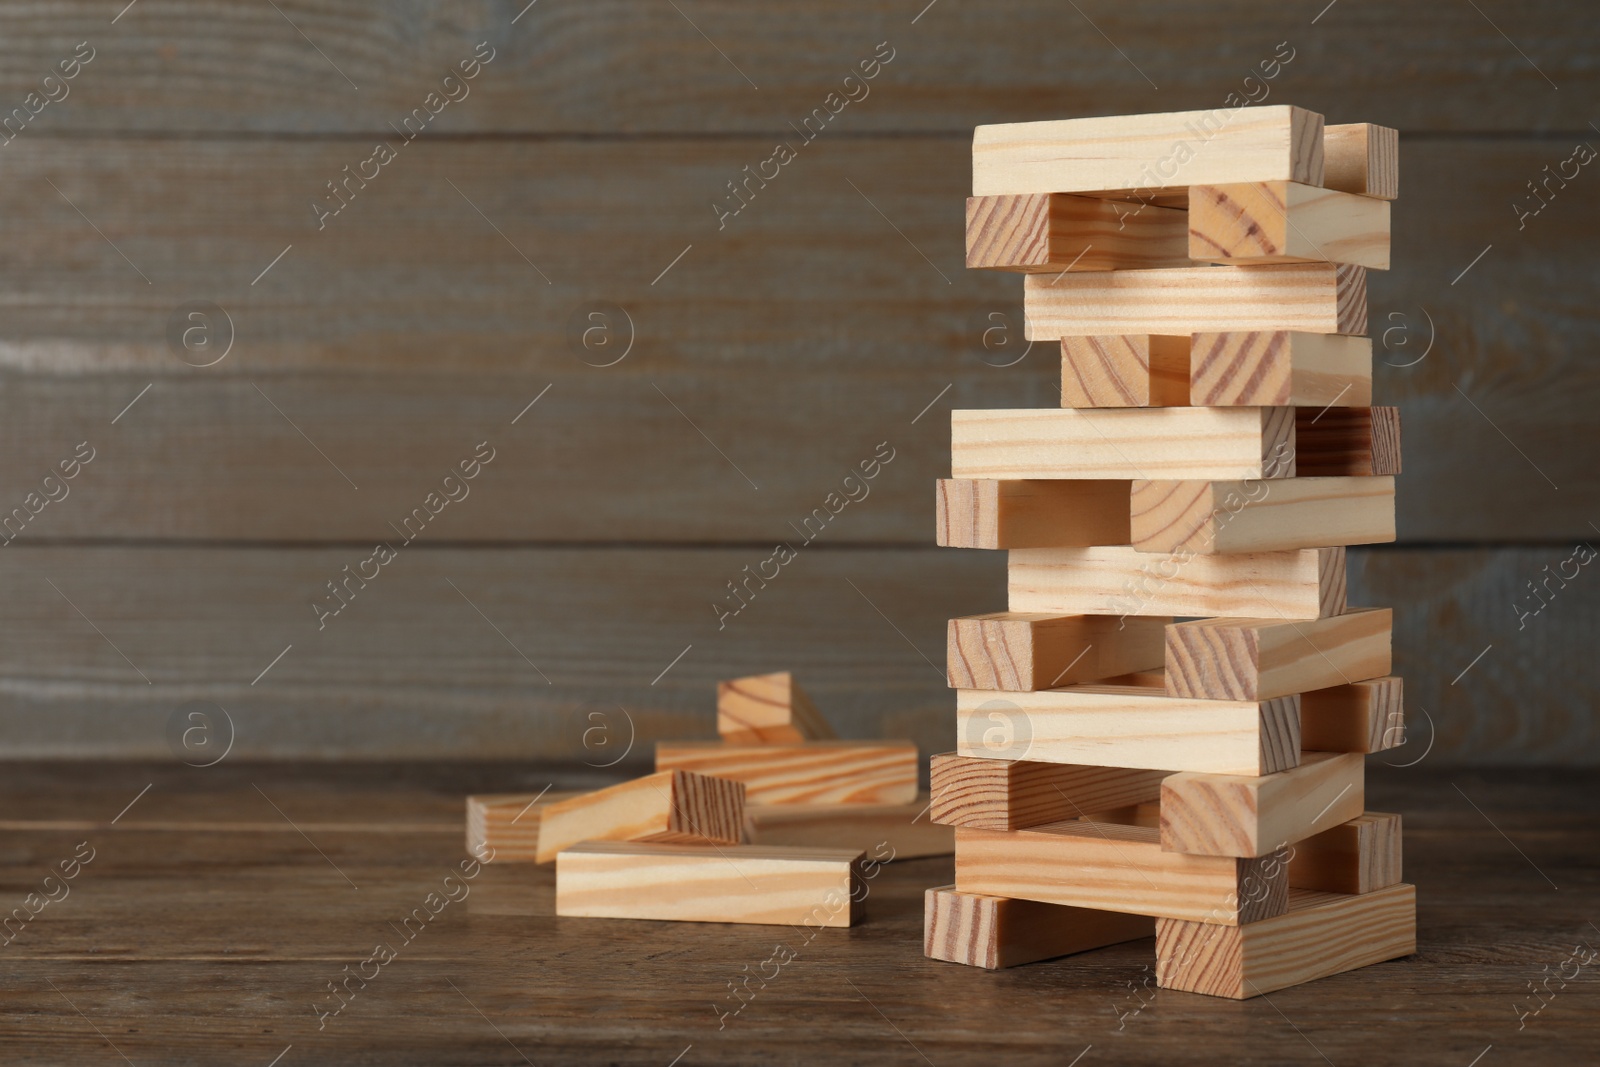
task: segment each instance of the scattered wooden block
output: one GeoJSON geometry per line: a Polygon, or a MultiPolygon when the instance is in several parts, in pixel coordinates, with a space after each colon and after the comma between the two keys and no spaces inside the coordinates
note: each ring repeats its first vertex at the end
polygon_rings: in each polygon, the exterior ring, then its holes
{"type": "Polygon", "coordinates": [[[1162,850],[1212,856],[1261,857],[1358,816],[1364,808],[1364,757],[1359,754],[1305,753],[1296,768],[1262,776],[1186,773],[1173,774],[1163,781],[1160,802],[1160,839],[1162,850]]]}
{"type": "Polygon", "coordinates": [[[1132,687],[1082,685],[1031,693],[1009,693],[998,699],[991,691],[957,690],[958,751],[961,756],[1095,766],[1250,775],[1267,774],[1294,767],[1300,762],[1299,700],[1292,696],[1266,701],[1219,701],[1172,698],[1160,692],[1132,687]]]}
{"type": "Polygon", "coordinates": [[[556,859],[556,915],[565,916],[826,927],[849,927],[859,916],[859,900],[865,896],[858,851],[846,849],[810,849],[739,845],[716,847],[628,842],[582,842],[563,850],[556,859]]]}
{"type": "Polygon", "coordinates": [[[1157,919],[1157,977],[1159,987],[1241,1000],[1415,952],[1415,887],[1399,884],[1364,895],[1343,895],[1290,889],[1288,913],[1243,926],[1223,928],[1190,921],[1157,919]]]}
{"type": "Polygon", "coordinates": [[[1192,260],[1235,265],[1305,262],[1352,264],[1370,269],[1388,270],[1390,263],[1390,204],[1384,200],[1287,181],[1194,186],[1190,189],[1188,254],[1192,260]]]}
{"type": "Polygon", "coordinates": [[[1024,311],[1029,341],[1048,341],[1074,335],[1129,334],[1170,334],[1221,331],[1302,331],[1311,333],[1361,335],[1367,332],[1367,282],[1364,268],[1346,264],[1290,263],[1247,267],[1202,266],[1140,271],[1077,272],[1053,276],[1032,275],[1024,279],[1024,311]]]}
{"type": "Polygon", "coordinates": [[[1129,540],[1128,504],[1130,480],[1048,480],[938,479],[937,484],[937,544],[947,547],[998,549],[1076,545],[1126,544],[1129,540]]]}
{"type": "Polygon", "coordinates": [[[952,469],[956,478],[991,479],[1188,479],[1281,478],[1295,475],[1294,408],[1213,408],[1167,407],[1089,410],[1036,408],[952,411],[952,469]]]}
{"type": "Polygon", "coordinates": [[[718,682],[717,690],[717,731],[724,741],[735,744],[788,743],[833,739],[837,736],[789,671],[718,682]]]}
{"type": "Polygon", "coordinates": [[[1324,126],[1324,153],[1325,167],[1322,185],[1327,188],[1387,200],[1398,198],[1398,130],[1368,123],[1324,126]]]}
{"type": "Polygon", "coordinates": [[[928,889],[925,894],[924,952],[930,958],[989,969],[1000,969],[1068,955],[1154,935],[1154,920],[1148,917],[960,892],[953,886],[928,889]]]}
{"type": "Polygon", "coordinates": [[[1301,695],[1302,744],[1306,750],[1369,753],[1391,749],[1405,743],[1402,678],[1389,676],[1306,692],[1301,695]]]}
{"type": "Polygon", "coordinates": [[[1141,269],[1189,265],[1188,216],[1180,209],[1151,206],[1137,213],[1124,204],[1089,197],[1047,193],[1041,194],[971,197],[966,202],[966,266],[970,269],[1058,273],[1068,270],[1108,270],[1141,269]]]}
{"type": "Polygon", "coordinates": [[[1149,555],[1128,547],[1022,549],[1011,552],[1008,563],[1008,608],[1013,611],[1064,614],[1161,615],[1184,617],[1230,617],[1312,619],[1343,613],[1346,604],[1345,551],[1342,547],[1224,555],[1149,555]]]}
{"type": "Polygon", "coordinates": [[[571,791],[547,790],[537,793],[472,795],[466,799],[466,847],[469,854],[483,862],[535,862],[538,850],[540,814],[544,807],[582,794],[571,791]]]}
{"type": "Polygon", "coordinates": [[[1385,543],[1396,540],[1394,481],[1392,477],[1300,477],[1283,479],[1210,481],[1191,480],[1133,481],[1131,493],[1130,531],[1134,548],[1146,553],[1192,552],[1206,554],[1274,551],[1337,545],[1385,543]]]}
{"type": "Polygon", "coordinates": [[[995,830],[1012,830],[1072,819],[1158,800],[1165,770],[1127,769],[978,757],[949,753],[932,756],[930,770],[931,794],[930,819],[939,824],[995,830]]]}
{"type": "Polygon", "coordinates": [[[1221,699],[1259,700],[1386,676],[1391,668],[1392,609],[1351,609],[1341,615],[1292,623],[1279,619],[1205,619],[1173,624],[1166,629],[1165,672],[1167,691],[1175,696],[1221,699]]]}
{"type": "Polygon", "coordinates": [[[745,843],[755,845],[861,849],[871,859],[882,862],[952,854],[955,845],[951,828],[930,821],[928,794],[905,804],[843,805],[776,805],[745,808],[745,843]]]}
{"type": "Polygon", "coordinates": [[[1104,615],[1056,615],[998,612],[949,620],[947,635],[947,679],[952,688],[1021,691],[1047,689],[1152,668],[1163,663],[1166,638],[1163,617],[1118,618],[1104,615]]]}
{"type": "Polygon", "coordinates": [[[745,788],[741,783],[682,770],[667,770],[546,806],[541,813],[537,863],[551,862],[561,850],[585,840],[736,844],[741,840],[745,803],[745,788]]]}
{"type": "Polygon", "coordinates": [[[787,745],[741,746],[702,742],[659,742],[656,751],[656,770],[688,770],[745,783],[748,805],[795,804],[895,804],[911,802],[917,794],[918,760],[916,746],[909,742],[830,741],[787,745]]]}
{"type": "Polygon", "coordinates": [[[1255,331],[1199,332],[1190,337],[1188,402],[1197,406],[1302,406],[1319,408],[1329,405],[1356,407],[1371,405],[1373,356],[1371,338],[1277,330],[1255,331]]]}
{"type": "Polygon", "coordinates": [[[1328,407],[1322,410],[1296,408],[1294,442],[1297,475],[1307,477],[1399,475],[1401,468],[1400,416],[1397,407],[1328,407]]]}
{"type": "Polygon", "coordinates": [[[1289,860],[1289,883],[1292,888],[1347,894],[1368,893],[1400,882],[1402,875],[1402,817],[1397,814],[1367,812],[1297,843],[1289,860]]]}
{"type": "Polygon", "coordinates": [[[1177,335],[1122,334],[1114,335],[1062,337],[1061,407],[1067,408],[1100,408],[1189,406],[1190,339],[1177,335]]]}

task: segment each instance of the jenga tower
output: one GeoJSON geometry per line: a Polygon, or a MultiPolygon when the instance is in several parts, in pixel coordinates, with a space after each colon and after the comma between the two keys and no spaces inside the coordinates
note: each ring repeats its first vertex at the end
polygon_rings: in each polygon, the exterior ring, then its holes
{"type": "Polygon", "coordinates": [[[1401,679],[1391,676],[1391,610],[1346,606],[1345,546],[1395,540],[1394,477],[1400,470],[1398,410],[1372,405],[1365,270],[1389,268],[1389,203],[1397,194],[1397,132],[1368,124],[1326,127],[1322,116],[1287,106],[982,126],[974,134],[974,196],[967,201],[967,266],[1023,273],[1027,338],[1062,355],[1061,408],[952,412],[952,477],[937,484],[939,544],[1008,551],[1008,611],[950,621],[947,676],[957,692],[958,750],[932,759],[932,819],[956,827],[956,885],[927,892],[927,955],[984,967],[1006,967],[1155,934],[1159,986],[1242,999],[1414,952],[1415,887],[1401,883],[1400,816],[1364,811],[1364,756],[1402,742],[1401,679]]]}

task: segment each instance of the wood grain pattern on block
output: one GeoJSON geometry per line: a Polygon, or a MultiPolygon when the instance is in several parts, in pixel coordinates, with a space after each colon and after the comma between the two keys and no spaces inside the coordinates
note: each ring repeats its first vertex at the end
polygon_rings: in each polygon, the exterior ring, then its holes
{"type": "Polygon", "coordinates": [[[1311,619],[1342,613],[1346,605],[1345,549],[1341,547],[1223,555],[1146,554],[1127,547],[1022,549],[1011,552],[1008,562],[1008,610],[1063,614],[1160,615],[1183,617],[1233,617],[1311,619]]]}
{"type": "Polygon", "coordinates": [[[1259,775],[1295,767],[1300,760],[1299,700],[1293,696],[1266,701],[1214,701],[1169,697],[1162,691],[1122,686],[1080,685],[1040,692],[1003,694],[972,690],[957,690],[958,752],[962,756],[1107,767],[1259,775]]]}
{"type": "Polygon", "coordinates": [[[1325,169],[1322,184],[1325,188],[1388,200],[1398,198],[1398,168],[1399,156],[1398,131],[1392,128],[1365,123],[1324,126],[1324,153],[1325,169]]]}
{"type": "Polygon", "coordinates": [[[1167,691],[1175,696],[1221,699],[1258,700],[1379,678],[1388,674],[1392,664],[1392,609],[1355,609],[1322,619],[1291,622],[1280,619],[1203,619],[1173,624],[1165,630],[1165,674],[1167,691]]]}
{"type": "Polygon", "coordinates": [[[979,196],[1057,192],[1147,196],[1202,183],[1278,180],[1323,184],[1323,116],[1290,106],[1274,106],[982,125],[975,128],[972,148],[973,194],[979,196]]]}
{"type": "Polygon", "coordinates": [[[1384,271],[1390,266],[1390,206],[1387,201],[1293,182],[1278,181],[1196,186],[1190,189],[1188,253],[1191,260],[1236,265],[1302,262],[1350,264],[1384,271]]]}
{"type": "Polygon", "coordinates": [[[1406,743],[1402,679],[1395,675],[1305,692],[1301,696],[1302,745],[1306,750],[1371,753],[1388,750],[1406,743]]]}
{"type": "Polygon", "coordinates": [[[1196,332],[1189,338],[1189,404],[1212,406],[1370,406],[1372,398],[1372,340],[1364,337],[1277,330],[1255,331],[1196,332]]]}
{"type": "Polygon", "coordinates": [[[1055,276],[1031,275],[1024,279],[1024,311],[1029,341],[1048,341],[1074,335],[1191,333],[1205,331],[1299,331],[1315,333],[1359,335],[1367,333],[1367,279],[1363,267],[1342,264],[1293,263],[1255,266],[1201,266],[1140,271],[1076,272],[1055,276]]]}
{"type": "Polygon", "coordinates": [[[1112,545],[1129,543],[1129,480],[1005,480],[985,479],[938,479],[936,488],[937,544],[946,547],[1001,549],[1032,547],[1112,545]]]}
{"type": "Polygon", "coordinates": [[[1366,812],[1354,818],[1295,844],[1289,860],[1289,885],[1293,888],[1348,894],[1368,893],[1400,882],[1402,875],[1402,817],[1397,814],[1366,812]]]}
{"type": "Polygon", "coordinates": [[[1161,850],[1157,829],[1073,820],[1014,831],[956,828],[955,886],[958,891],[1135,914],[1181,918],[1205,924],[1235,925],[1254,922],[1283,913],[1287,900],[1287,865],[1273,857],[1255,859],[1191,855],[1161,850]]]}
{"type": "Polygon", "coordinates": [[[1295,475],[1295,419],[1292,408],[1219,408],[1159,407],[1152,408],[952,410],[951,415],[951,461],[955,478],[998,479],[1194,479],[1279,478],[1295,475]]]}
{"type": "Polygon", "coordinates": [[[949,620],[947,632],[947,680],[952,688],[1018,691],[1047,689],[1154,668],[1164,663],[1166,638],[1164,617],[1131,617],[1124,619],[1101,615],[1056,615],[998,612],[949,620]]]}
{"type": "Polygon", "coordinates": [[[924,794],[907,804],[840,804],[746,806],[743,843],[757,845],[861,849],[869,860],[882,862],[951,854],[955,845],[951,828],[931,822],[929,815],[929,796],[924,794]]]}
{"type": "Polygon", "coordinates": [[[537,863],[550,862],[562,850],[578,842],[590,840],[736,844],[741,840],[745,803],[745,788],[742,783],[680,769],[663,771],[546,806],[541,812],[537,863]]]}
{"type": "Polygon", "coordinates": [[[1159,987],[1237,999],[1245,999],[1416,952],[1416,897],[1413,885],[1399,884],[1364,895],[1345,895],[1290,889],[1287,913],[1235,928],[1221,928],[1191,921],[1158,919],[1156,938],[1159,987]]]}
{"type": "Polygon", "coordinates": [[[966,212],[966,267],[1031,273],[1042,272],[1143,269],[1189,265],[1188,220],[1183,210],[1152,205],[1135,212],[1127,204],[1068,194],[1030,194],[1010,196],[969,197],[966,212]]]}
{"type": "Polygon", "coordinates": [[[537,857],[541,808],[582,794],[577,792],[546,790],[540,793],[471,795],[466,798],[466,847],[469,854],[484,862],[535,862],[537,857]]]}
{"type": "Polygon", "coordinates": [[[786,743],[833,739],[837,736],[789,671],[720,681],[717,687],[717,731],[724,741],[737,744],[786,743]]]}
{"type": "Polygon", "coordinates": [[[561,851],[556,860],[556,915],[563,916],[824,927],[848,927],[859,918],[860,900],[866,896],[860,870],[861,853],[851,849],[819,849],[737,845],[715,847],[631,842],[581,842],[561,851]]]}
{"type": "Polygon", "coordinates": [[[953,886],[926,889],[924,913],[924,953],[929,958],[989,969],[1000,969],[1077,953],[1154,935],[1154,920],[1150,917],[960,892],[953,886]]]}
{"type": "Polygon", "coordinates": [[[1160,839],[1163,850],[1213,856],[1261,857],[1356,817],[1364,809],[1364,759],[1363,755],[1307,752],[1298,767],[1262,776],[1186,773],[1173,774],[1163,781],[1160,802],[1160,839]]]}
{"type": "Polygon", "coordinates": [[[1396,540],[1395,489],[1393,477],[1300,477],[1265,480],[1254,479],[1219,481],[1183,480],[1133,481],[1130,496],[1130,531],[1134,548],[1146,553],[1192,552],[1206,554],[1254,552],[1390,542],[1396,540]]]}
{"type": "Polygon", "coordinates": [[[1070,336],[1061,338],[1061,406],[1065,408],[1096,408],[1190,406],[1190,338],[1176,335],[1118,334],[1091,336],[1070,336]]]}
{"type": "Polygon", "coordinates": [[[1328,407],[1324,409],[1296,408],[1294,438],[1296,474],[1307,477],[1326,476],[1383,476],[1401,474],[1401,441],[1399,408],[1391,406],[1374,407],[1328,407]]]}
{"type": "Polygon", "coordinates": [[[741,782],[745,785],[747,805],[791,804],[893,804],[910,802],[917,794],[918,761],[916,745],[908,742],[829,741],[786,745],[740,746],[706,742],[658,742],[656,750],[656,770],[684,769],[741,782]]]}
{"type": "Polygon", "coordinates": [[[995,830],[1012,830],[1073,819],[1159,800],[1161,782],[1168,772],[1161,770],[1113,768],[962,755],[949,752],[931,757],[929,818],[940,824],[995,830]]]}

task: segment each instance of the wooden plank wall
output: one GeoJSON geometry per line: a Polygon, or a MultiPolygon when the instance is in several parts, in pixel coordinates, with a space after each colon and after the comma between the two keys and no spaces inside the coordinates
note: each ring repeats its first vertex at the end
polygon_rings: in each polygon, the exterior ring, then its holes
{"type": "Polygon", "coordinates": [[[944,618],[1001,607],[1001,560],[932,548],[932,479],[948,470],[948,408],[1052,404],[1056,368],[1021,342],[1018,281],[961,270],[970,127],[981,122],[1220,106],[1231,91],[1402,129],[1403,185],[1395,216],[1395,272],[1370,276],[1381,397],[1405,410],[1400,546],[1352,553],[1355,603],[1392,604],[1418,744],[1435,762],[1593,762],[1596,758],[1595,579],[1583,568],[1536,601],[1529,592],[1597,533],[1599,210],[1588,173],[1540,186],[1593,132],[1596,33],[1581,4],[1534,0],[1513,10],[1430,0],[1404,5],[1214,2],[807,2],[778,9],[731,0],[370,4],[65,1],[0,8],[0,119],[41,86],[60,98],[12,123],[0,150],[0,514],[86,441],[94,457],[0,554],[0,750],[11,756],[165,754],[173,715],[197,701],[228,709],[241,756],[612,759],[633,735],[635,764],[656,738],[711,734],[713,681],[728,674],[794,668],[846,736],[912,735],[930,752],[949,747],[951,696],[938,678],[944,618]],[[720,628],[714,604],[884,441],[895,458],[757,598],[720,628]],[[314,604],[485,440],[494,459],[339,615],[319,620],[314,604]],[[395,132],[458,61],[493,55],[413,141],[395,132]],[[395,154],[331,216],[311,207],[382,142],[395,154]],[[729,188],[785,140],[797,154],[733,216],[729,188]],[[806,144],[792,128],[847,87],[856,98],[806,144]],[[197,304],[215,304],[209,348],[175,346],[197,304]],[[609,314],[609,347],[581,344],[595,310],[609,314]],[[92,49],[64,89],[44,75],[92,49]],[[843,82],[875,58],[876,78],[843,82]]]}

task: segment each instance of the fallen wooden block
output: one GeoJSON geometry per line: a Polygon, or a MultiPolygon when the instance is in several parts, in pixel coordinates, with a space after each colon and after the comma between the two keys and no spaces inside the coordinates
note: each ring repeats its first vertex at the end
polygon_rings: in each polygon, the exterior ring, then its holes
{"type": "Polygon", "coordinates": [[[682,770],[667,770],[546,806],[541,813],[537,863],[551,862],[560,851],[578,842],[590,840],[737,844],[741,838],[745,805],[745,788],[741,783],[682,770]]]}
{"type": "Polygon", "coordinates": [[[1012,830],[1072,819],[1158,800],[1166,771],[1099,767],[969,756],[949,752],[931,757],[929,819],[945,825],[997,830],[1012,830]]]}
{"type": "Polygon", "coordinates": [[[1351,264],[1371,269],[1388,270],[1390,263],[1390,204],[1384,200],[1287,181],[1192,186],[1190,191],[1188,255],[1192,260],[1237,265],[1302,262],[1351,264]]]}
{"type": "Polygon", "coordinates": [[[1175,696],[1221,699],[1260,700],[1387,676],[1392,666],[1392,609],[1350,609],[1340,615],[1294,623],[1280,619],[1205,619],[1173,624],[1166,629],[1165,674],[1167,691],[1175,696]]]}
{"type": "Polygon", "coordinates": [[[1390,676],[1304,692],[1301,696],[1302,744],[1306,750],[1370,753],[1387,750],[1404,744],[1406,739],[1403,706],[1403,685],[1401,677],[1390,676]]]}
{"type": "Polygon", "coordinates": [[[1045,613],[1311,619],[1341,614],[1346,606],[1345,548],[1339,547],[1225,555],[1149,555],[1128,547],[1022,549],[1011,552],[1008,562],[1008,608],[1012,611],[1045,613]]]}
{"type": "Polygon", "coordinates": [[[565,916],[848,928],[859,916],[859,902],[865,895],[860,869],[861,853],[847,849],[786,848],[746,845],[715,847],[627,842],[583,842],[562,850],[556,861],[556,915],[565,916]]]}
{"type": "Polygon", "coordinates": [[[1339,406],[1358,407],[1372,404],[1372,340],[1366,337],[1275,330],[1259,331],[1197,332],[1190,337],[1188,403],[1198,406],[1339,406]]]}
{"type": "Polygon", "coordinates": [[[1053,276],[1031,275],[1024,279],[1024,311],[1029,341],[1050,341],[1074,335],[1129,334],[1171,334],[1222,331],[1299,331],[1324,334],[1363,335],[1367,330],[1367,282],[1364,268],[1346,264],[1290,263],[1258,266],[1206,266],[1136,271],[1076,272],[1053,276]]]}
{"type": "Polygon", "coordinates": [[[1031,693],[1009,693],[999,699],[991,691],[957,690],[958,752],[962,756],[1094,766],[1249,775],[1262,775],[1295,767],[1300,760],[1299,700],[1293,696],[1264,701],[1220,701],[1173,698],[1160,692],[1132,687],[1082,685],[1031,693]]]}
{"type": "Polygon", "coordinates": [[[1366,812],[1353,819],[1308,838],[1295,845],[1289,860],[1289,885],[1293,888],[1348,894],[1368,893],[1400,882],[1402,875],[1402,817],[1397,814],[1366,812]]]}
{"type": "Polygon", "coordinates": [[[1188,217],[1183,210],[1152,206],[1134,213],[1127,205],[1089,197],[1047,193],[1026,195],[969,197],[966,210],[966,266],[970,269],[1058,273],[1068,270],[1108,270],[1141,269],[1189,265],[1188,217]]]}
{"type": "Polygon", "coordinates": [[[833,739],[837,736],[789,671],[718,682],[717,690],[717,731],[724,741],[735,744],[788,743],[833,739]]]}
{"type": "Polygon", "coordinates": [[[1221,928],[1188,920],[1157,919],[1157,978],[1159,987],[1237,999],[1245,999],[1415,952],[1415,887],[1399,884],[1364,895],[1345,895],[1290,889],[1287,913],[1239,927],[1221,928]]]}
{"type": "Polygon", "coordinates": [[[1395,489],[1393,477],[1300,477],[1279,479],[1211,481],[1193,480],[1133,481],[1130,496],[1132,545],[1140,551],[1153,553],[1186,551],[1207,554],[1275,551],[1326,546],[1384,543],[1396,540],[1395,489]]]}
{"type": "Polygon", "coordinates": [[[860,849],[872,859],[882,862],[951,854],[955,846],[952,829],[933,822],[929,815],[930,798],[925,794],[906,804],[839,805],[803,805],[793,804],[746,807],[744,825],[744,843],[755,845],[860,849]]]}
{"type": "Polygon", "coordinates": [[[1096,408],[1190,406],[1190,339],[1176,335],[1122,334],[1062,337],[1061,407],[1068,408],[1096,408]]]}
{"type": "Polygon", "coordinates": [[[740,746],[703,742],[659,742],[656,751],[656,770],[688,770],[744,783],[748,805],[795,804],[906,804],[917,796],[918,759],[916,746],[909,742],[830,741],[787,745],[740,746]]]}
{"type": "Polygon", "coordinates": [[[1325,188],[1388,200],[1398,198],[1398,130],[1368,123],[1324,126],[1324,176],[1322,184],[1325,188]]]}
{"type": "Polygon", "coordinates": [[[544,807],[582,794],[572,791],[547,790],[535,793],[471,795],[466,798],[466,846],[468,853],[483,862],[535,862],[537,854],[541,811],[544,807]]]}
{"type": "Polygon", "coordinates": [[[1359,754],[1305,753],[1298,767],[1262,776],[1186,773],[1173,774],[1163,781],[1160,802],[1160,839],[1162,850],[1212,856],[1261,857],[1358,816],[1364,808],[1364,757],[1359,754]]]}
{"type": "Polygon", "coordinates": [[[1127,544],[1129,539],[1129,480],[1048,480],[938,479],[936,488],[937,544],[946,547],[997,549],[1075,545],[1127,544]]]}
{"type": "Polygon", "coordinates": [[[949,620],[947,635],[947,680],[951,688],[1028,691],[1092,681],[1162,665],[1165,653],[1165,623],[1171,619],[1148,617],[1122,619],[1101,615],[1056,615],[999,612],[949,620]]]}
{"type": "Polygon", "coordinates": [[[1397,407],[1328,407],[1322,410],[1296,408],[1294,442],[1297,475],[1306,477],[1357,476],[1383,476],[1401,474],[1400,415],[1397,407]]]}
{"type": "Polygon", "coordinates": [[[1068,955],[1154,935],[1154,920],[1149,917],[959,892],[952,886],[926,889],[924,917],[924,952],[930,958],[989,969],[1000,969],[1068,955]]]}

